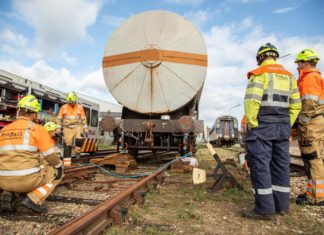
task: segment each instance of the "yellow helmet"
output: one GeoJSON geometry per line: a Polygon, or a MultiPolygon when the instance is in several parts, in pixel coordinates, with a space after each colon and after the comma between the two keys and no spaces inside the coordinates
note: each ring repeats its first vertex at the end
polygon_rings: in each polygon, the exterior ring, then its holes
{"type": "Polygon", "coordinates": [[[67,93],[66,97],[66,101],[73,103],[76,103],[78,99],[78,97],[74,91],[69,91],[71,92],[67,93]]]}
{"type": "Polygon", "coordinates": [[[49,132],[51,131],[55,131],[57,128],[57,124],[54,122],[50,122],[52,121],[48,122],[44,124],[44,128],[49,132]]]}
{"type": "Polygon", "coordinates": [[[41,109],[40,104],[37,99],[34,95],[28,95],[24,97],[19,101],[17,106],[18,110],[19,111],[28,112],[36,112],[36,113],[40,111],[41,109]],[[23,110],[24,109],[26,110],[23,110]]]}
{"type": "MultiPolygon", "coordinates": [[[[257,56],[259,56],[267,52],[272,52],[274,56],[278,58],[279,57],[279,53],[277,49],[274,45],[270,43],[265,43],[267,44],[263,45],[258,49],[257,56]]],[[[271,53],[270,55],[272,55],[271,53]]]]}
{"type": "Polygon", "coordinates": [[[259,66],[267,56],[270,56],[276,59],[279,57],[279,53],[277,49],[274,45],[270,43],[265,43],[267,44],[262,45],[258,50],[256,57],[256,59],[258,63],[259,66]]]}
{"type": "Polygon", "coordinates": [[[310,61],[312,60],[316,62],[320,60],[320,59],[316,51],[310,48],[307,48],[303,50],[297,54],[295,61],[295,63],[302,61],[310,61]]]}

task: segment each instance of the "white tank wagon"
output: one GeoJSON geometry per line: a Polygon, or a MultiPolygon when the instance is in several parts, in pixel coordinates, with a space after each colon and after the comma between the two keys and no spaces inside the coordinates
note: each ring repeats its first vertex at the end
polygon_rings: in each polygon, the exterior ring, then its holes
{"type": "Polygon", "coordinates": [[[125,146],[136,153],[139,149],[166,150],[180,150],[184,152],[189,151],[190,146],[194,146],[195,134],[203,132],[203,121],[198,120],[198,107],[207,69],[207,50],[200,32],[185,18],[176,14],[164,11],[148,11],[136,15],[125,21],[111,36],[106,45],[102,64],[105,81],[109,90],[118,102],[123,105],[122,118],[122,127],[126,134],[124,138],[125,146]]]}

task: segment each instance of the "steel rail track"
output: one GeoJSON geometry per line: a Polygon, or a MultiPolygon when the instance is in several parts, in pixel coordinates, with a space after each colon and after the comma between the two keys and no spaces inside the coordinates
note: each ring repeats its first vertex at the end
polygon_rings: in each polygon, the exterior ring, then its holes
{"type": "Polygon", "coordinates": [[[159,182],[163,181],[163,172],[170,166],[167,164],[158,171],[142,179],[122,192],[100,204],[78,217],[64,224],[60,227],[50,232],[49,234],[59,234],[63,235],[70,234],[98,234],[102,232],[109,226],[113,224],[122,224],[123,221],[127,213],[127,208],[120,206],[129,199],[133,199],[137,204],[142,205],[144,202],[144,197],[147,190],[151,181],[155,186],[159,182]]]}

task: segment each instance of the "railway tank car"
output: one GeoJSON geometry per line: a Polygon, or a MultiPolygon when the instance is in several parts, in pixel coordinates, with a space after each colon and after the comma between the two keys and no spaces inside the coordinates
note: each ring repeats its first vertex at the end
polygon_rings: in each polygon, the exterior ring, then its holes
{"type": "Polygon", "coordinates": [[[221,116],[216,119],[215,123],[210,131],[209,136],[209,141],[212,145],[217,147],[226,146],[231,146],[238,142],[239,139],[238,122],[236,118],[232,116],[221,116]]]}
{"type": "MultiPolygon", "coordinates": [[[[125,21],[110,37],[105,48],[102,65],[105,82],[110,92],[119,103],[123,105],[121,126],[123,145],[130,153],[136,156],[139,150],[166,151],[178,151],[182,153],[195,150],[195,136],[203,131],[203,120],[198,120],[199,102],[207,70],[207,50],[200,32],[187,20],[183,17],[167,11],[148,11],[136,15],[125,21]]],[[[101,129],[111,130],[114,123],[108,121],[101,129]]]]}

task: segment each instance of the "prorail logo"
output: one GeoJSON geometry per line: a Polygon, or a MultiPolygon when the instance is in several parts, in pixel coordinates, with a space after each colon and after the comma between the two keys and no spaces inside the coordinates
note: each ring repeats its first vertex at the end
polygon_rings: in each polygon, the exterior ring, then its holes
{"type": "Polygon", "coordinates": [[[23,132],[21,131],[17,132],[13,132],[1,133],[1,138],[8,138],[21,137],[23,136],[23,132]]]}

